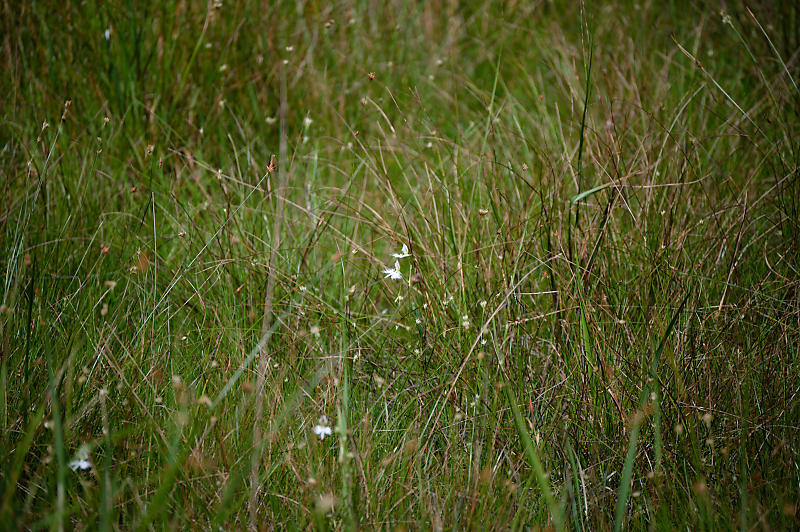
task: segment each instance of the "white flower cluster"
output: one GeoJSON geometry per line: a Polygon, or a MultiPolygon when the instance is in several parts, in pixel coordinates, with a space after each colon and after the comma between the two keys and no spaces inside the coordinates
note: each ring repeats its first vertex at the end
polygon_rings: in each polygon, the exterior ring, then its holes
{"type": "Polygon", "coordinates": [[[385,275],[385,277],[394,280],[402,280],[403,278],[400,268],[399,260],[405,258],[410,257],[409,249],[407,244],[403,244],[400,253],[392,253],[391,256],[396,259],[395,261],[394,268],[387,268],[382,271],[385,275]]]}

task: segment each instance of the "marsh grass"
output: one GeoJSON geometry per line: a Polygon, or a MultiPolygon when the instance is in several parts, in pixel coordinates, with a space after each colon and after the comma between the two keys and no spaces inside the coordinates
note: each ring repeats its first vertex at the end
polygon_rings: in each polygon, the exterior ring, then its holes
{"type": "Polygon", "coordinates": [[[798,11],[790,2],[720,9],[677,2],[567,3],[169,2],[158,3],[38,2],[3,7],[3,55],[0,361],[0,521],[7,528],[212,528],[421,529],[794,528],[798,526],[799,339],[798,11]],[[325,415],[333,435],[320,440],[314,428],[325,415]],[[87,449],[92,466],[86,471],[69,467],[87,449]]]}

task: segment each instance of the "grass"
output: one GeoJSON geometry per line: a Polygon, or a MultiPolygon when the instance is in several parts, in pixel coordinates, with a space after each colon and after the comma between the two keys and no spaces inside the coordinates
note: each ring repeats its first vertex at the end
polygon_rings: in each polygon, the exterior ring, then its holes
{"type": "Polygon", "coordinates": [[[3,7],[0,228],[0,522],[3,528],[444,529],[789,529],[798,527],[800,406],[800,235],[798,9],[789,2],[715,8],[684,2],[567,3],[563,2],[168,2],[37,2],[3,7]],[[320,440],[316,426],[329,426],[333,435],[320,440]],[[401,280],[386,276],[397,262],[401,280]],[[91,467],[72,470],[82,456],[91,467]]]}

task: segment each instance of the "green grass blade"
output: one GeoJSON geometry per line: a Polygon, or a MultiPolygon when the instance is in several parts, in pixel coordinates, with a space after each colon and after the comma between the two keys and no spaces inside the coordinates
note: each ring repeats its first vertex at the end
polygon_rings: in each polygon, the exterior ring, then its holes
{"type": "Polygon", "coordinates": [[[678,308],[673,315],[664,334],[661,339],[652,359],[639,401],[637,412],[633,419],[629,441],[623,468],[616,506],[614,526],[615,531],[622,530],[630,488],[634,462],[637,450],[639,430],[645,417],[640,414],[644,408],[650,393],[651,382],[657,378],[657,368],[666,343],[688,300],[689,294],[687,292],[678,308]]]}
{"type": "Polygon", "coordinates": [[[517,400],[511,392],[510,384],[506,383],[503,388],[507,404],[511,409],[515,424],[526,455],[533,469],[534,476],[544,498],[552,520],[557,530],[562,530],[564,521],[560,509],[553,496],[548,477],[543,467],[537,450],[531,438],[521,413],[517,404],[517,400]]]}

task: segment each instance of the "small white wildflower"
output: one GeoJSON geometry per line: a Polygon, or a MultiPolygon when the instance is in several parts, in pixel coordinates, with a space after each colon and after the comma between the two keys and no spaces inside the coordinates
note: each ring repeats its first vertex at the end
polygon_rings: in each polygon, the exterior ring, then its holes
{"type": "Polygon", "coordinates": [[[272,125],[276,123],[277,119],[276,118],[272,116],[269,116],[265,118],[265,120],[268,125],[272,125]]]}
{"type": "Polygon", "coordinates": [[[111,28],[107,28],[104,32],[104,37],[106,41],[108,41],[110,40],[111,32],[111,28]]]}
{"type": "Polygon", "coordinates": [[[290,45],[289,45],[285,47],[285,50],[288,52],[292,52],[294,49],[294,47],[290,45]]]}
{"type": "Polygon", "coordinates": [[[222,72],[226,71],[228,69],[228,65],[227,64],[223,64],[219,66],[219,71],[222,72]]]}
{"type": "Polygon", "coordinates": [[[487,306],[487,302],[486,300],[482,300],[480,303],[481,308],[485,308],[487,306]]]}
{"type": "Polygon", "coordinates": [[[466,329],[470,327],[470,323],[469,318],[465,313],[462,317],[462,327],[466,329]]]}
{"type": "Polygon", "coordinates": [[[310,328],[310,333],[317,338],[321,337],[320,336],[320,327],[317,325],[312,325],[310,328]]]}
{"type": "Polygon", "coordinates": [[[399,261],[395,261],[394,268],[387,268],[381,272],[385,274],[385,278],[389,278],[393,280],[402,280],[402,275],[400,271],[400,266],[399,261]]]}
{"type": "Polygon", "coordinates": [[[408,246],[404,243],[402,246],[401,252],[399,253],[392,253],[392,257],[399,259],[409,257],[411,256],[409,252],[408,246]]]}
{"type": "Polygon", "coordinates": [[[316,424],[313,428],[314,433],[319,436],[320,440],[324,440],[325,436],[329,436],[332,435],[332,430],[328,423],[329,423],[327,418],[324,414],[319,420],[317,426],[316,424]]]}
{"type": "Polygon", "coordinates": [[[306,128],[310,126],[313,122],[313,119],[309,118],[311,117],[306,116],[303,121],[303,126],[306,128]]]}
{"type": "Polygon", "coordinates": [[[82,470],[87,470],[91,469],[92,465],[89,459],[89,449],[86,445],[82,445],[78,450],[75,455],[74,459],[68,463],[68,467],[70,467],[73,471],[82,470]]]}

